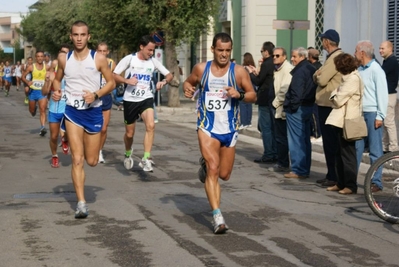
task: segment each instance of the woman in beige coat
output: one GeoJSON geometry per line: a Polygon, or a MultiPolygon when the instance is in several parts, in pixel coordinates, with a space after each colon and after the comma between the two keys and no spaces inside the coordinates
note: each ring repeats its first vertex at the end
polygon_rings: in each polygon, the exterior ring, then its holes
{"type": "Polygon", "coordinates": [[[358,65],[356,60],[351,54],[344,53],[337,56],[334,60],[337,71],[343,74],[340,86],[331,93],[330,99],[333,104],[333,109],[326,121],[326,124],[334,126],[334,129],[339,146],[336,153],[336,162],[337,184],[327,188],[327,191],[337,191],[341,194],[357,194],[357,169],[356,150],[355,145],[356,141],[348,141],[343,138],[343,133],[344,119],[350,119],[362,116],[362,105],[361,101],[363,92],[363,83],[358,73],[357,69],[358,65]]]}

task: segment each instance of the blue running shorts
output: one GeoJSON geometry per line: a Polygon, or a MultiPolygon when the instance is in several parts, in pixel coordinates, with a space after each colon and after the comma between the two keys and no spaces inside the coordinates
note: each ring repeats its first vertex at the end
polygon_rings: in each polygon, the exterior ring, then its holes
{"type": "Polygon", "coordinates": [[[40,90],[33,90],[31,89],[29,93],[29,100],[32,101],[38,101],[44,98],[45,98],[47,97],[42,95],[42,91],[40,90]]]}
{"type": "Polygon", "coordinates": [[[102,101],[102,109],[103,111],[110,110],[112,107],[112,95],[110,94],[108,94],[103,96],[99,99],[102,101]]]}
{"type": "Polygon", "coordinates": [[[50,112],[49,110],[48,117],[48,122],[51,123],[61,123],[63,116],[64,118],[64,113],[58,113],[50,112]]]}
{"type": "Polygon", "coordinates": [[[216,134],[208,131],[202,128],[197,128],[201,130],[210,137],[216,139],[220,142],[222,147],[234,147],[236,144],[238,137],[238,132],[234,132],[225,134],[216,134]]]}
{"type": "Polygon", "coordinates": [[[65,123],[65,119],[76,125],[84,129],[88,133],[93,134],[98,133],[102,130],[103,122],[102,107],[97,107],[84,110],[77,110],[76,108],[66,105],[64,117],[61,123],[61,128],[64,132],[66,130],[65,123]]]}

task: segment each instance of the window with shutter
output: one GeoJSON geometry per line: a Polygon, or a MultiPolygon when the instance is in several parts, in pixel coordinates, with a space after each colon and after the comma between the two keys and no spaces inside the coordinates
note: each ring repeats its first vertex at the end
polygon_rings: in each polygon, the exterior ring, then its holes
{"type": "Polygon", "coordinates": [[[324,0],[316,0],[315,19],[315,50],[316,48],[319,52],[320,50],[320,55],[322,55],[321,51],[323,50],[321,38],[318,38],[318,35],[323,33],[324,19],[324,0]]]}

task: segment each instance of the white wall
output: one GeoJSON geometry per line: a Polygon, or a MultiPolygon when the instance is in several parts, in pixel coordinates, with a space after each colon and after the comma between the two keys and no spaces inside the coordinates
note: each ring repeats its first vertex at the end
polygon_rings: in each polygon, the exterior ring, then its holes
{"type": "Polygon", "coordinates": [[[379,46],[382,41],[386,40],[387,8],[387,0],[325,0],[324,13],[325,11],[324,24],[324,31],[331,28],[336,30],[340,35],[340,46],[346,53],[354,54],[355,48],[358,41],[363,40],[369,40],[373,43],[376,57],[381,63],[382,61],[378,51],[379,46]]]}
{"type": "Polygon", "coordinates": [[[248,52],[252,54],[256,63],[261,56],[260,51],[262,44],[267,41],[270,41],[276,44],[277,33],[272,26],[273,20],[276,19],[277,13],[277,0],[242,0],[242,40],[241,57],[244,53],[248,52]]]}

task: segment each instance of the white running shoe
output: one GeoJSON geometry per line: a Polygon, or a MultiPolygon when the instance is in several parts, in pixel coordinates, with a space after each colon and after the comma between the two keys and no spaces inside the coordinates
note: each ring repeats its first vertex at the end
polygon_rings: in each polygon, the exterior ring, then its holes
{"type": "Polygon", "coordinates": [[[214,215],[213,216],[213,222],[214,230],[214,234],[222,234],[226,232],[229,229],[221,213],[219,213],[214,215]]]}
{"type": "Polygon", "coordinates": [[[99,155],[99,161],[97,162],[101,163],[105,163],[105,160],[103,156],[102,150],[100,150],[99,155]]]}
{"type": "Polygon", "coordinates": [[[134,162],[132,158],[131,159],[131,154],[129,157],[125,155],[124,163],[124,167],[128,170],[132,169],[134,164],[134,162]]]}
{"type": "Polygon", "coordinates": [[[77,204],[75,214],[75,218],[77,219],[86,218],[89,214],[89,210],[87,205],[86,202],[80,201],[77,204]]]}
{"type": "Polygon", "coordinates": [[[153,172],[153,170],[152,165],[154,164],[155,166],[155,164],[151,158],[146,159],[145,161],[144,157],[141,162],[139,164],[140,167],[143,168],[144,171],[149,172],[153,172]]]}

